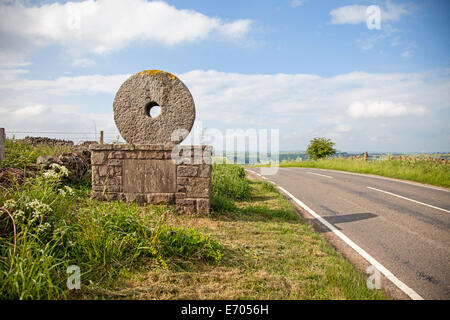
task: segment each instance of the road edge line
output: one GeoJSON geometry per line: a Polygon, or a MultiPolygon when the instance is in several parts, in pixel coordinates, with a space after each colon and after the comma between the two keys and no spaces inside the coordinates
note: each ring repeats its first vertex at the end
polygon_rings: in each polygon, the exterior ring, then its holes
{"type": "MultiPolygon", "coordinates": [[[[380,272],[390,281],[413,300],[425,300],[420,295],[411,288],[404,283],[399,279],[390,271],[363,249],[360,247],[334,226],[328,222],[310,208],[305,204],[294,196],[284,188],[274,183],[276,187],[292,199],[296,203],[314,217],[343,241],[354,250],[362,257],[372,265],[380,272]]],[[[258,173],[251,170],[251,172],[257,175],[266,179],[267,179],[258,173]]]]}

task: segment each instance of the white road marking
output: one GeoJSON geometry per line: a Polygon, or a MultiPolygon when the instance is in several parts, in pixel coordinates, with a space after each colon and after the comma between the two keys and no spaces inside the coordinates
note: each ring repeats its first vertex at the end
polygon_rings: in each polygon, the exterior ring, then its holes
{"type": "MultiPolygon", "coordinates": [[[[388,279],[402,291],[409,296],[412,300],[423,300],[423,298],[411,288],[401,281],[386,268],[369,254],[355,243],[351,240],[334,226],[324,219],[305,204],[295,197],[281,186],[277,186],[279,189],[291,198],[300,206],[325,226],[348,245],[352,248],[361,256],[372,265],[379,271],[388,279]]],[[[262,177],[259,173],[252,171],[252,172],[261,177],[262,177]]]]}
{"type": "Polygon", "coordinates": [[[305,204],[299,200],[286,190],[278,185],[278,188],[290,197],[300,206],[324,225],[331,231],[348,245],[352,248],[361,256],[371,264],[402,291],[409,296],[412,300],[424,300],[421,296],[408,286],[400,280],[386,268],[369,254],[355,243],[351,240],[334,226],[328,222],[310,208],[305,204]]]}
{"type": "Polygon", "coordinates": [[[316,175],[328,178],[334,178],[331,176],[329,176],[316,173],[312,172],[308,172],[306,173],[316,175]]]}
{"type": "Polygon", "coordinates": [[[415,200],[399,195],[386,191],[371,187],[367,186],[367,188],[380,192],[388,194],[402,199],[410,201],[416,203],[433,208],[439,210],[449,213],[450,213],[450,211],[442,208],[438,207],[425,203],[415,200]]]}
{"type": "Polygon", "coordinates": [[[385,180],[402,183],[412,185],[414,186],[427,188],[440,191],[446,192],[450,192],[450,189],[448,189],[441,187],[431,186],[423,184],[416,182],[400,180],[398,179],[380,176],[369,174],[358,173],[342,171],[341,170],[337,170],[321,169],[317,168],[316,170],[326,171],[327,172],[331,171],[344,174],[360,176],[385,180]]]}

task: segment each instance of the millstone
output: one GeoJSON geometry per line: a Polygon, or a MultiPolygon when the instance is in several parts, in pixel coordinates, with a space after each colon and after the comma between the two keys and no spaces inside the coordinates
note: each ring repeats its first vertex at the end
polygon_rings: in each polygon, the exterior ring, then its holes
{"type": "Polygon", "coordinates": [[[190,92],[183,82],[173,75],[164,71],[154,70],[147,70],[138,73],[127,79],[121,86],[115,96],[113,106],[115,123],[121,135],[128,144],[155,144],[180,143],[189,133],[192,128],[195,118],[195,106],[194,101],[190,92]],[[161,107],[161,111],[159,115],[155,117],[150,117],[150,109],[157,106],[161,107]]]}

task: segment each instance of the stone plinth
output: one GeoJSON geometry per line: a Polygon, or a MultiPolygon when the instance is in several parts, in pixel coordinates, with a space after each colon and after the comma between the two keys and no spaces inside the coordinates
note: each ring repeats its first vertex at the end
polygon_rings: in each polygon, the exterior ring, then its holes
{"type": "Polygon", "coordinates": [[[178,211],[193,213],[208,213],[210,208],[211,178],[211,156],[212,148],[208,146],[176,146],[172,144],[150,145],[103,145],[98,144],[90,146],[92,167],[92,197],[99,200],[121,200],[129,202],[134,201],[140,204],[162,204],[175,205],[178,211]]]}

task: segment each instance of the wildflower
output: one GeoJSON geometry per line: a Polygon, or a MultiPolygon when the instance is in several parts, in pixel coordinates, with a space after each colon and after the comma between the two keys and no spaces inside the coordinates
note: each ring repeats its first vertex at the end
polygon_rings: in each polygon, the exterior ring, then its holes
{"type": "Polygon", "coordinates": [[[23,212],[25,211],[19,210],[16,211],[12,213],[13,217],[17,219],[18,218],[19,218],[23,217],[25,213],[23,212]]]}
{"type": "Polygon", "coordinates": [[[69,171],[66,167],[53,163],[50,170],[46,170],[43,174],[44,178],[53,179],[58,179],[62,177],[66,177],[69,175],[69,171]]]}
{"type": "Polygon", "coordinates": [[[41,212],[37,211],[33,211],[32,216],[33,219],[31,220],[40,219],[42,216],[41,212]]]}
{"type": "Polygon", "coordinates": [[[50,228],[51,227],[50,223],[46,222],[46,223],[38,225],[37,229],[38,233],[43,232],[50,228]]]}
{"type": "Polygon", "coordinates": [[[43,203],[36,199],[34,199],[34,200],[26,204],[27,208],[32,210],[32,221],[36,220],[34,219],[39,219],[44,216],[44,215],[49,213],[52,212],[52,211],[51,207],[46,204],[43,203]]]}
{"type": "Polygon", "coordinates": [[[58,179],[59,177],[59,175],[54,171],[52,170],[48,170],[43,173],[43,177],[49,179],[58,179]]]}
{"type": "Polygon", "coordinates": [[[8,210],[14,210],[16,206],[16,204],[15,200],[11,199],[9,199],[4,202],[3,207],[8,210]]]}
{"type": "Polygon", "coordinates": [[[74,192],[73,194],[73,190],[72,188],[68,186],[64,186],[64,188],[69,195],[73,196],[74,192]]]}
{"type": "Polygon", "coordinates": [[[66,176],[66,178],[69,174],[69,173],[68,169],[64,166],[59,165],[55,163],[54,162],[51,166],[51,167],[54,171],[58,171],[59,172],[61,176],[66,176]]]}

